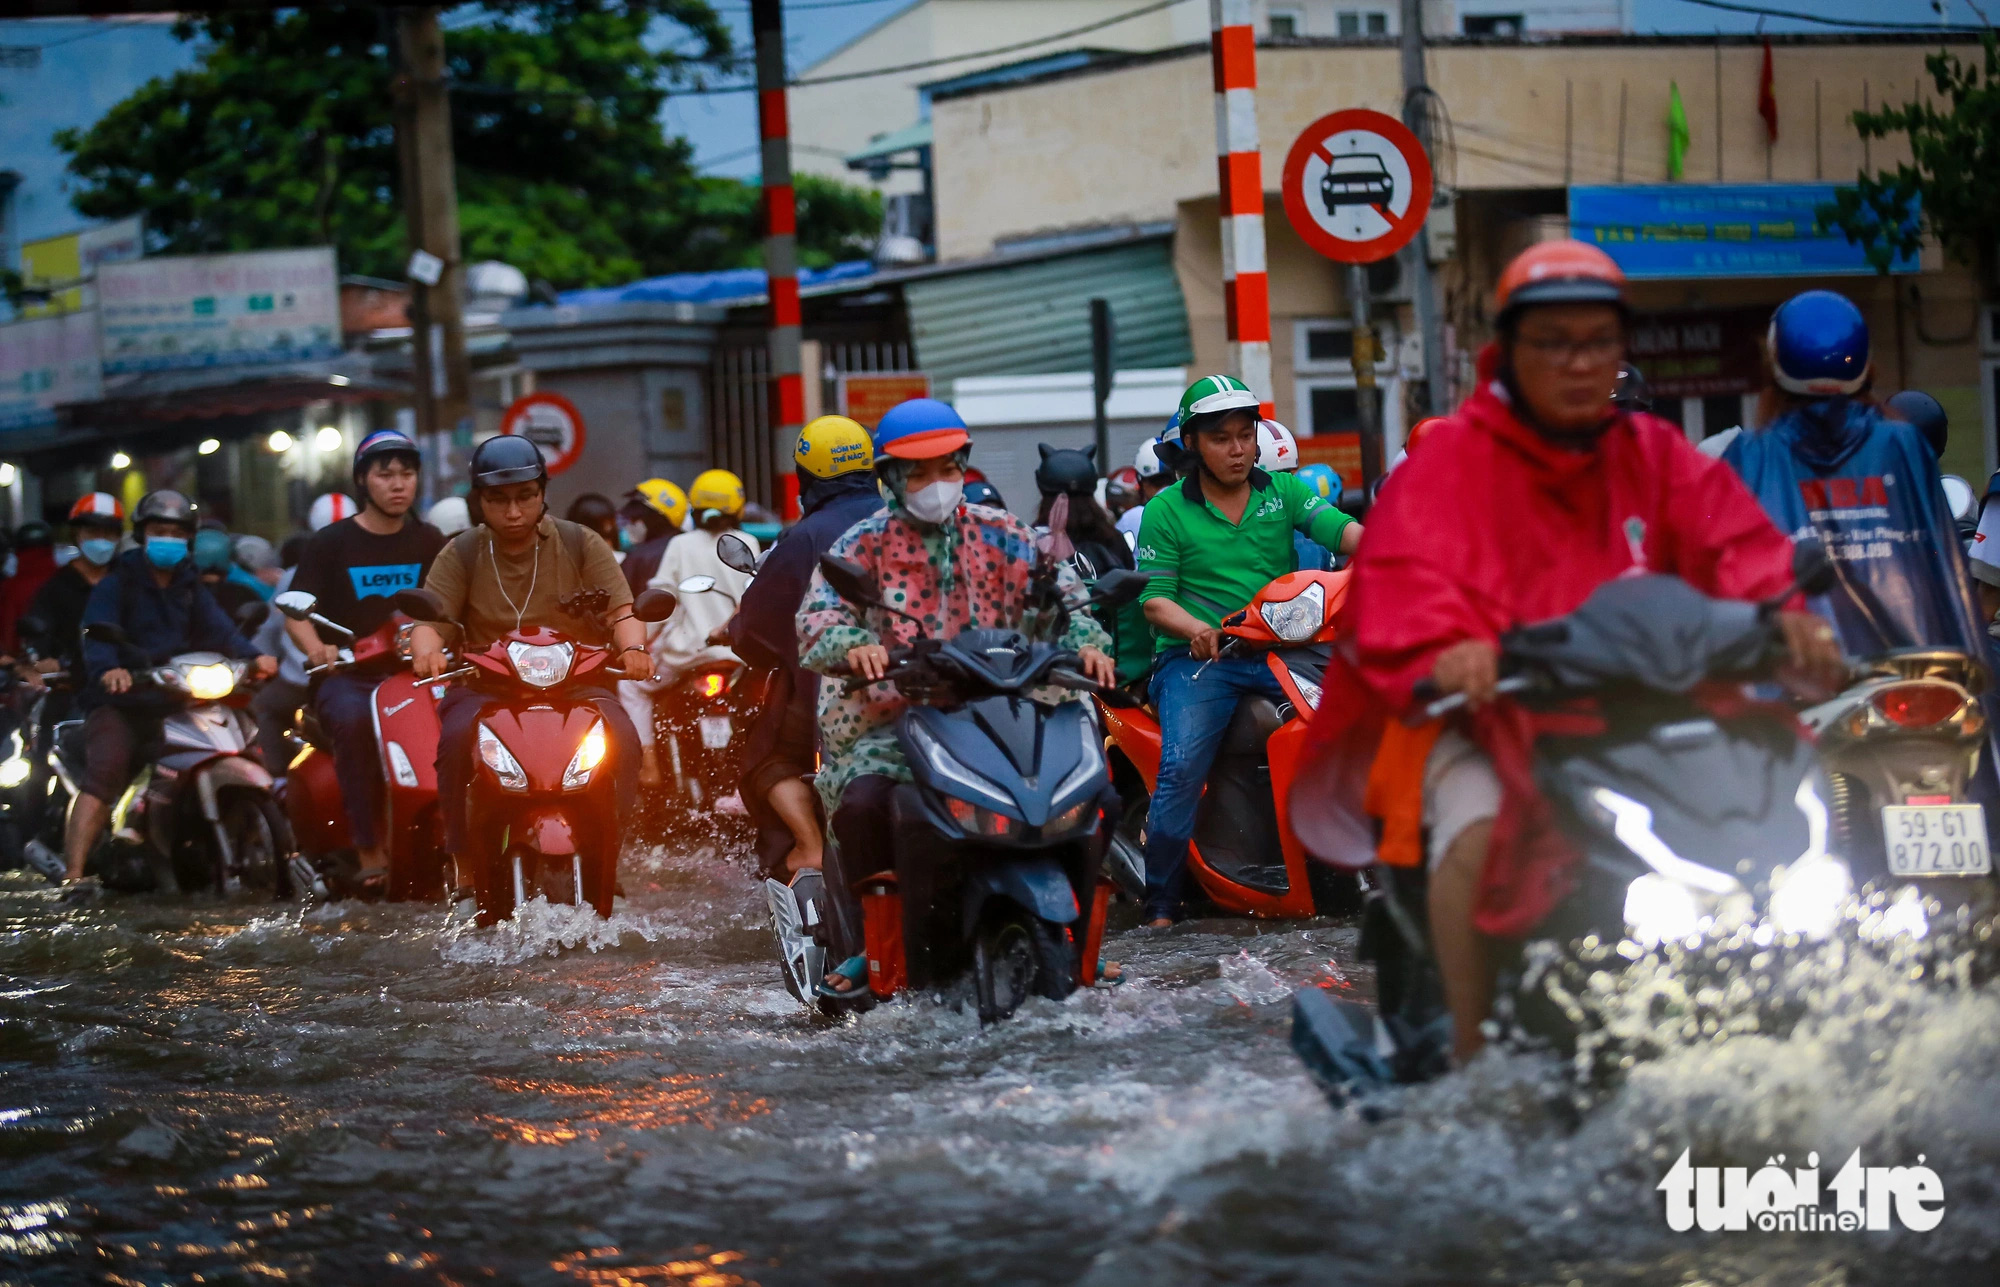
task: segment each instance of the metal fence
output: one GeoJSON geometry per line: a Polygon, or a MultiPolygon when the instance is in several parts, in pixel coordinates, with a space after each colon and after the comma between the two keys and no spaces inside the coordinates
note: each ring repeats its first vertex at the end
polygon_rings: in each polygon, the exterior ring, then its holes
{"type": "MultiPolygon", "coordinates": [[[[743,479],[749,497],[775,507],[782,501],[785,477],[790,468],[789,458],[781,459],[772,429],[768,348],[761,342],[728,344],[716,348],[707,376],[708,458],[715,467],[729,469],[743,479]]],[[[838,378],[847,373],[912,370],[912,347],[906,342],[872,342],[821,343],[820,404],[824,412],[837,410],[838,378]]]]}

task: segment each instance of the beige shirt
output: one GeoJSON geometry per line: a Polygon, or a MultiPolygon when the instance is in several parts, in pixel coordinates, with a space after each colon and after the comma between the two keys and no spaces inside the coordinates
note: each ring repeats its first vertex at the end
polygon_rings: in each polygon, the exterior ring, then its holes
{"type": "Polygon", "coordinates": [[[434,562],[424,586],[444,600],[449,620],[435,624],[450,642],[462,624],[469,649],[480,650],[514,630],[546,626],[583,643],[604,646],[611,641],[589,618],[568,615],[557,601],[585,588],[600,588],[609,593],[607,615],[613,617],[634,598],[610,549],[596,532],[545,516],[537,526],[535,545],[528,551],[512,556],[498,549],[487,526],[474,528],[467,543],[453,538],[434,562]],[[578,528],[583,540],[564,541],[560,528],[578,528]],[[581,563],[570,554],[571,543],[581,547],[581,563]],[[469,543],[469,557],[461,557],[462,547],[469,543]]]}

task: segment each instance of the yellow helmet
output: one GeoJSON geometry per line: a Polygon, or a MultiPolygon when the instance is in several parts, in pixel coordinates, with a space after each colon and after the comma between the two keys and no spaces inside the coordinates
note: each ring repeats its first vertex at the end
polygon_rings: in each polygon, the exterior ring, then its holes
{"type": "Polygon", "coordinates": [[[673,527],[678,528],[686,521],[689,505],[688,498],[677,485],[663,478],[653,478],[640,483],[633,492],[648,506],[666,518],[673,527]]]}
{"type": "Polygon", "coordinates": [[[746,498],[744,485],[738,476],[728,470],[710,469],[697,476],[689,489],[688,502],[696,511],[716,510],[729,515],[739,514],[744,508],[746,498]]]}
{"type": "Polygon", "coordinates": [[[870,434],[859,422],[844,416],[824,414],[805,425],[794,451],[795,468],[822,480],[872,469],[873,446],[870,434]]]}

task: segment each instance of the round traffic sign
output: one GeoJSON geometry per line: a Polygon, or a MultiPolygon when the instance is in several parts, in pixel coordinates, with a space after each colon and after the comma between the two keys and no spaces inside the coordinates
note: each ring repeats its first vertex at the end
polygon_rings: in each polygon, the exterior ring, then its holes
{"type": "Polygon", "coordinates": [[[585,423],[577,408],[565,397],[555,392],[539,391],[519,398],[507,409],[500,426],[501,434],[525,436],[541,450],[550,476],[559,475],[575,464],[582,452],[586,441],[585,423]]]}
{"type": "Polygon", "coordinates": [[[1324,116],[1305,129],[1289,150],[1281,182],[1288,220],[1304,241],[1324,256],[1346,263],[1369,263],[1392,256],[1414,238],[1428,214],[1434,185],[1429,161],[1413,133],[1394,117],[1366,109],[1347,109],[1324,116]]]}

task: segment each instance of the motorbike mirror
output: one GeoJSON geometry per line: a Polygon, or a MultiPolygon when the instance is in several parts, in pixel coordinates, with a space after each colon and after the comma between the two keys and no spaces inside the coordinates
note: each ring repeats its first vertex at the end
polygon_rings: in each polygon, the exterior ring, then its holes
{"type": "Polygon", "coordinates": [[[1101,576],[1095,584],[1091,597],[1093,601],[1107,606],[1120,607],[1133,602],[1143,590],[1154,574],[1133,569],[1115,568],[1101,576]]]}
{"type": "Polygon", "coordinates": [[[85,639],[120,646],[129,645],[129,637],[121,627],[112,622],[98,622],[85,625],[82,632],[85,639]]]}
{"type": "Polygon", "coordinates": [[[292,620],[301,621],[308,621],[317,604],[316,596],[306,592],[294,590],[288,590],[275,596],[272,602],[284,616],[292,620]]]}
{"type": "Polygon", "coordinates": [[[659,588],[649,588],[641,593],[633,604],[633,615],[641,621],[650,623],[664,621],[675,612],[678,601],[674,594],[659,588]]]}
{"type": "Polygon", "coordinates": [[[391,600],[396,608],[412,618],[423,621],[441,621],[450,617],[443,600],[436,593],[424,588],[414,588],[397,591],[391,600]]]}
{"type": "Polygon", "coordinates": [[[1797,540],[1794,551],[1793,568],[1795,582],[1800,591],[1810,596],[1827,594],[1836,584],[1837,573],[1832,560],[1822,542],[1813,536],[1797,540]]]}
{"type": "Polygon", "coordinates": [[[1972,524],[1978,517],[1979,499],[1971,484],[1961,476],[1947,474],[1942,476],[1941,481],[1950,510],[1955,521],[1961,525],[1972,524]]]}
{"type": "Polygon", "coordinates": [[[840,597],[850,602],[865,606],[874,606],[880,603],[880,593],[872,577],[865,568],[850,560],[827,552],[820,556],[819,564],[822,575],[840,597]]]}
{"type": "Polygon", "coordinates": [[[248,634],[258,629],[269,615],[270,606],[259,599],[241,604],[233,614],[234,620],[240,631],[248,634]]]}
{"type": "Polygon", "coordinates": [[[704,574],[690,577],[681,581],[677,588],[679,593],[683,595],[703,593],[714,589],[717,584],[716,579],[712,576],[704,574]]]}
{"type": "Polygon", "coordinates": [[[1351,517],[1359,519],[1365,516],[1372,498],[1367,490],[1360,488],[1344,488],[1336,502],[1336,507],[1351,517]]]}
{"type": "Polygon", "coordinates": [[[757,560],[748,543],[735,533],[723,533],[718,539],[716,549],[717,556],[723,564],[733,570],[747,574],[754,574],[757,569],[757,560]]]}

